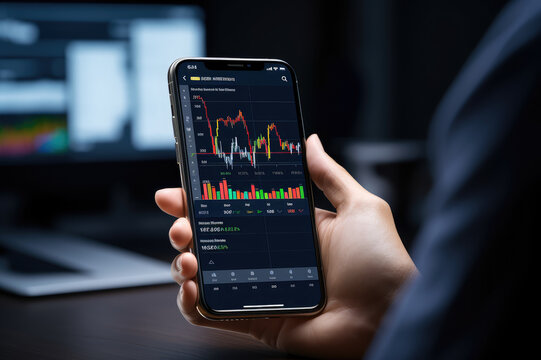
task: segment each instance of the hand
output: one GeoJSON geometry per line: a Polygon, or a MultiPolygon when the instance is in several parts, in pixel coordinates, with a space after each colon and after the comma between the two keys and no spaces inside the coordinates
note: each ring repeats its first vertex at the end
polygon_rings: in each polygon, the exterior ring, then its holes
{"type": "MultiPolygon", "coordinates": [[[[193,324],[249,334],[271,346],[295,354],[323,358],[360,358],[368,347],[385,313],[401,286],[416,272],[416,268],[404,247],[396,230],[391,211],[386,202],[365,190],[339,165],[325,152],[317,136],[313,135],[306,142],[306,152],[309,171],[314,182],[324,193],[336,209],[336,213],[316,208],[316,224],[319,237],[327,294],[327,305],[321,313],[312,317],[284,317],[268,319],[257,319],[234,322],[212,321],[203,318],[195,308],[198,296],[197,284],[194,280],[198,266],[195,256],[188,252],[182,253],[175,258],[171,266],[173,278],[182,286],[176,301],[185,318],[193,324]]],[[[172,226],[169,233],[172,246],[181,251],[192,245],[192,231],[186,216],[186,201],[183,189],[160,189],[156,194],[156,202],[163,211],[178,218],[172,226]]]]}

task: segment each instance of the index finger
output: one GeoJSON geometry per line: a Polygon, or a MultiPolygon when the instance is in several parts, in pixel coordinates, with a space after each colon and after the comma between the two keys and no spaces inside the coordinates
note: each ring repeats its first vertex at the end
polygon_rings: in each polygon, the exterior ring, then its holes
{"type": "Polygon", "coordinates": [[[185,200],[185,194],[183,188],[166,188],[158,190],[155,194],[155,200],[159,208],[166,213],[173,216],[178,217],[186,217],[185,200]]]}

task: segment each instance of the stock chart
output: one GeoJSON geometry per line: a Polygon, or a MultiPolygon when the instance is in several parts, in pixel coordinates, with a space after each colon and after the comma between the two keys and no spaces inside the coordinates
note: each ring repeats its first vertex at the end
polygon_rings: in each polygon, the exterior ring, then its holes
{"type": "Polygon", "coordinates": [[[299,135],[295,100],[291,98],[290,89],[278,86],[261,88],[244,86],[210,87],[205,86],[193,87],[190,92],[190,101],[194,141],[192,150],[188,155],[192,161],[197,161],[199,176],[196,199],[209,200],[280,199],[289,199],[304,198],[302,163],[302,147],[299,135]],[[257,183],[252,182],[257,178],[257,183]]]}

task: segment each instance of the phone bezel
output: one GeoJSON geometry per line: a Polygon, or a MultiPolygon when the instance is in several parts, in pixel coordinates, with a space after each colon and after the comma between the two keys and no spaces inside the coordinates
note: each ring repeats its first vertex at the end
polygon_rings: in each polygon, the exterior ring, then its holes
{"type": "MultiPolygon", "coordinates": [[[[177,156],[181,178],[182,186],[185,190],[188,213],[188,219],[193,229],[195,229],[194,206],[191,196],[191,181],[186,181],[189,177],[188,164],[186,163],[187,151],[184,140],[184,127],[178,119],[182,119],[180,97],[178,93],[179,85],[178,71],[181,64],[185,62],[204,62],[206,66],[211,65],[218,69],[243,70],[249,71],[254,70],[259,70],[265,62],[279,63],[287,67],[292,77],[292,83],[295,88],[294,90],[300,137],[304,148],[306,143],[297,77],[293,69],[287,62],[277,59],[220,58],[199,57],[195,58],[181,58],[174,61],[171,65],[168,72],[168,81],[170,98],[173,117],[173,125],[177,156]]],[[[216,320],[263,317],[313,315],[319,312],[326,306],[326,292],[320,253],[319,239],[315,222],[315,211],[311,179],[307,168],[306,155],[303,150],[302,159],[306,183],[306,193],[310,210],[313,236],[317,261],[318,277],[321,293],[320,301],[316,306],[282,309],[250,309],[214,310],[206,303],[201,273],[202,269],[198,266],[197,279],[199,290],[197,308],[200,314],[206,318],[216,320]]],[[[196,232],[193,231],[193,244],[190,249],[199,261],[196,243],[196,232]]]]}

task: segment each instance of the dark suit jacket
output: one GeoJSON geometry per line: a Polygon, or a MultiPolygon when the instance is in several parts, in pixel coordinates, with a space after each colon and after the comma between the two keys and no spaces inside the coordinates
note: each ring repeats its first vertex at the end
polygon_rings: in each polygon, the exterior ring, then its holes
{"type": "Polygon", "coordinates": [[[412,255],[422,275],[407,286],[386,317],[367,355],[368,359],[496,359],[508,354],[510,358],[526,358],[529,350],[535,358],[538,341],[538,290],[540,282],[533,264],[538,255],[532,244],[541,242],[539,213],[541,177],[541,0],[512,2],[504,8],[470,58],[442,101],[435,115],[429,142],[429,153],[435,183],[429,200],[427,216],[412,255]],[[526,328],[528,324],[533,324],[533,330],[526,328]]]}

